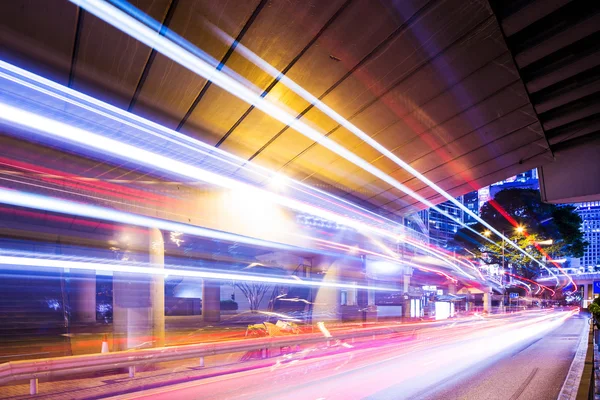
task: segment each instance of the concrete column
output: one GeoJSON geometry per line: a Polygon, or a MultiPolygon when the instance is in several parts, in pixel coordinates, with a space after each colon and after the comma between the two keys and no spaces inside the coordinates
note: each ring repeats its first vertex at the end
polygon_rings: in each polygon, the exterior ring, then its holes
{"type": "Polygon", "coordinates": [[[150,307],[150,278],[146,276],[141,276],[138,274],[115,272],[113,275],[113,336],[114,340],[113,347],[116,350],[125,350],[135,348],[142,348],[151,347],[152,341],[152,333],[151,317],[152,311],[150,307]]]}
{"type": "Polygon", "coordinates": [[[208,279],[204,279],[202,287],[202,317],[204,322],[220,322],[220,282],[215,280],[208,279]]]}
{"type": "Polygon", "coordinates": [[[486,288],[483,295],[483,311],[489,313],[491,313],[492,309],[491,302],[491,290],[488,288],[486,288]]]}
{"type": "MultiPolygon", "coordinates": [[[[406,318],[410,318],[411,316],[411,303],[410,298],[406,298],[408,299],[403,299],[402,313],[405,319],[406,318]]],[[[405,274],[404,276],[403,274],[403,293],[405,296],[408,292],[409,294],[410,286],[410,275],[405,274]]]]}
{"type": "Polygon", "coordinates": [[[454,283],[449,283],[448,288],[448,294],[456,295],[456,284],[454,283]]]}
{"type": "MultiPolygon", "coordinates": [[[[118,350],[125,350],[135,348],[160,347],[164,346],[165,331],[164,326],[164,275],[150,275],[119,272],[114,272],[113,277],[113,334],[114,338],[113,349],[118,350]]],[[[148,239],[149,253],[148,260],[153,267],[160,269],[164,268],[164,244],[161,232],[153,228],[148,233],[148,239]]]]}
{"type": "MultiPolygon", "coordinates": [[[[150,299],[152,336],[154,341],[154,347],[164,347],[165,343],[165,302],[164,295],[165,291],[164,284],[164,274],[155,274],[151,276],[150,289],[150,299]]],[[[162,233],[159,229],[151,228],[149,234],[149,263],[157,269],[164,269],[164,241],[162,233]]]]}
{"type": "Polygon", "coordinates": [[[373,281],[374,280],[368,280],[368,284],[369,288],[367,291],[367,305],[370,306],[374,306],[375,304],[375,290],[370,288],[376,285],[375,284],[373,281]]]}
{"type": "Polygon", "coordinates": [[[582,285],[584,290],[583,291],[583,298],[582,307],[584,307],[587,305],[587,301],[589,297],[589,293],[588,284],[586,283],[582,285]]]}
{"type": "MultiPolygon", "coordinates": [[[[319,287],[316,291],[313,304],[312,319],[313,323],[333,321],[341,321],[341,296],[339,288],[327,287],[319,287]]],[[[344,259],[337,260],[331,257],[321,256],[313,258],[313,271],[317,273],[321,272],[323,275],[323,282],[333,281],[337,281],[339,276],[339,269],[344,259]]],[[[371,294],[368,292],[368,304],[371,304],[371,294]]]]}
{"type": "MultiPolygon", "coordinates": [[[[346,292],[347,292],[347,305],[352,306],[358,305],[357,304],[357,290],[348,288],[346,292]]],[[[356,284],[356,282],[352,282],[355,284],[356,284]]]]}
{"type": "Polygon", "coordinates": [[[408,293],[409,292],[410,280],[410,275],[404,275],[403,278],[403,291],[404,293],[408,293]]]}
{"type": "Polygon", "coordinates": [[[70,304],[74,322],[87,323],[92,323],[96,322],[96,272],[83,270],[71,274],[69,296],[70,294],[70,304]]]}

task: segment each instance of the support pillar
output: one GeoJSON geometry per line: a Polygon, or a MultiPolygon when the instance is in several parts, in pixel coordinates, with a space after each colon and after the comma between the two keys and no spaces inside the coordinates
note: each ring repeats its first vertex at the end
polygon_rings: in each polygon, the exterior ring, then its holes
{"type": "Polygon", "coordinates": [[[456,284],[454,283],[449,283],[448,288],[448,294],[456,295],[456,284]]]}
{"type": "Polygon", "coordinates": [[[487,288],[483,295],[483,311],[487,313],[491,313],[492,309],[491,304],[491,293],[489,288],[487,288]]]}
{"type": "Polygon", "coordinates": [[[202,319],[206,322],[220,322],[220,282],[216,280],[204,279],[202,287],[202,319]]]}
{"type": "MultiPolygon", "coordinates": [[[[151,275],[150,290],[151,324],[154,343],[153,347],[165,347],[165,302],[164,295],[165,291],[164,284],[164,276],[161,272],[160,274],[151,275]]],[[[149,260],[151,265],[157,269],[164,269],[164,241],[162,233],[159,229],[152,228],[149,233],[150,248],[149,251],[150,255],[149,260]]]]}
{"type": "Polygon", "coordinates": [[[408,295],[410,288],[410,275],[405,274],[404,276],[403,274],[403,296],[404,296],[402,304],[403,304],[402,309],[402,313],[404,318],[410,318],[411,316],[411,301],[409,296],[408,295]]]}
{"type": "MultiPolygon", "coordinates": [[[[312,318],[313,323],[321,322],[342,321],[341,310],[341,293],[338,288],[330,287],[319,287],[316,292],[314,299],[312,318]]],[[[333,258],[324,256],[319,256],[312,259],[313,270],[317,273],[323,273],[323,282],[330,282],[338,280],[340,265],[344,259],[337,260],[333,258]]],[[[367,295],[369,306],[371,303],[371,291],[369,290],[367,295]]]]}
{"type": "Polygon", "coordinates": [[[586,283],[582,285],[583,287],[583,296],[582,307],[586,307],[589,296],[589,291],[588,286],[590,286],[586,283]]]}
{"type": "Polygon", "coordinates": [[[96,322],[96,272],[83,270],[71,274],[69,285],[70,287],[70,303],[74,322],[85,323],[92,323],[96,322]]]}
{"type": "MultiPolygon", "coordinates": [[[[164,277],[162,273],[149,275],[124,272],[114,272],[113,277],[113,349],[118,350],[136,349],[151,347],[163,347],[165,338],[164,317],[164,277]]],[[[153,227],[148,233],[149,256],[148,260],[153,267],[159,269],[164,268],[164,243],[161,232],[153,227]]],[[[136,238],[143,236],[137,234],[136,238]]]]}

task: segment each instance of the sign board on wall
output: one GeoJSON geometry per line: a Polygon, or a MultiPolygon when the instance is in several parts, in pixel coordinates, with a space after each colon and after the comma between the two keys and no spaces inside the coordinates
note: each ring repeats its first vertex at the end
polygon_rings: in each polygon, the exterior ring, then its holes
{"type": "Polygon", "coordinates": [[[600,281],[594,281],[593,286],[593,293],[596,294],[600,294],[600,281]]]}

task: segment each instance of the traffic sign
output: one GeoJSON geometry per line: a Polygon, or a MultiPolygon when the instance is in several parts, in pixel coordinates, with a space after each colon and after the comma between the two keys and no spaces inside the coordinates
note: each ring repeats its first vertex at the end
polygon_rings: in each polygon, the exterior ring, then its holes
{"type": "Polygon", "coordinates": [[[596,294],[600,294],[600,281],[594,281],[593,286],[593,293],[596,294]]]}

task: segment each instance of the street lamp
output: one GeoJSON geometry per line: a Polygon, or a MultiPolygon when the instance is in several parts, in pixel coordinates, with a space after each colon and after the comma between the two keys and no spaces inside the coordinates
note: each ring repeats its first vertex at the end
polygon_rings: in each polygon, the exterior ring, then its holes
{"type": "Polygon", "coordinates": [[[491,236],[491,232],[490,230],[486,230],[483,232],[484,236],[489,237],[491,236]]]}
{"type": "Polygon", "coordinates": [[[525,230],[526,229],[522,226],[520,225],[518,226],[517,226],[515,230],[516,230],[517,233],[522,234],[525,230]]]}

